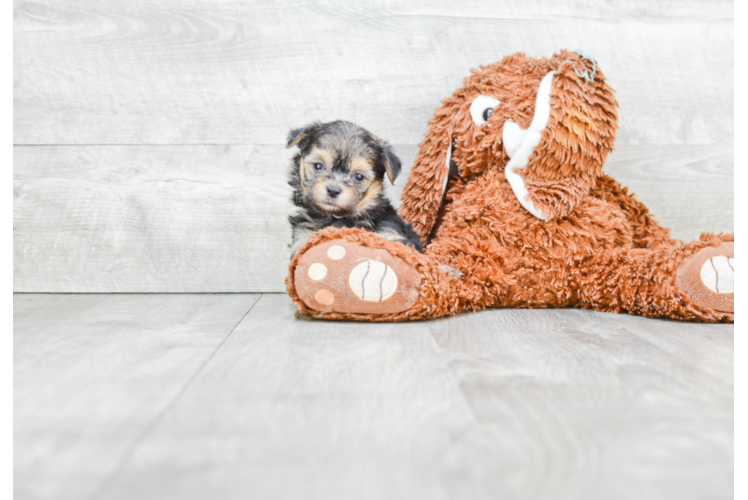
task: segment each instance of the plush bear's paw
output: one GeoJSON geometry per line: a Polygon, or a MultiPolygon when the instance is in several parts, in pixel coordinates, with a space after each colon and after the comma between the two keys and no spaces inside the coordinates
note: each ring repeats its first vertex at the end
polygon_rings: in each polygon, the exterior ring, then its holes
{"type": "Polygon", "coordinates": [[[294,284],[300,299],[310,308],[322,312],[378,314],[388,314],[402,312],[412,307],[418,299],[420,280],[418,272],[403,261],[385,250],[366,247],[343,239],[335,239],[312,247],[301,256],[294,273],[294,284]]]}
{"type": "Polygon", "coordinates": [[[723,312],[734,313],[734,242],[723,242],[715,247],[706,247],[685,258],[678,269],[676,279],[679,288],[686,293],[694,304],[701,307],[708,307],[723,312]]]}

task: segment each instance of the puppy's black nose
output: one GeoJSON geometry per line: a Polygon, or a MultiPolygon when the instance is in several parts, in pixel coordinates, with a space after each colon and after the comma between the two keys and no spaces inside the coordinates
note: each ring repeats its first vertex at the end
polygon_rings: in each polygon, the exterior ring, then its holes
{"type": "Polygon", "coordinates": [[[327,185],[327,192],[330,197],[333,198],[337,197],[341,192],[341,188],[337,186],[333,185],[329,185],[328,187],[327,185]]]}

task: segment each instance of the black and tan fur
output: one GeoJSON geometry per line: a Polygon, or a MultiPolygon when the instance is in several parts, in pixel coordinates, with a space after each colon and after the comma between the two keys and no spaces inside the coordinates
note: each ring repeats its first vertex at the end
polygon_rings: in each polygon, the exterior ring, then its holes
{"type": "Polygon", "coordinates": [[[293,187],[293,202],[300,210],[289,217],[293,232],[291,248],[293,256],[300,246],[315,232],[327,226],[358,228],[369,230],[391,241],[398,241],[421,251],[421,241],[411,226],[401,219],[384,194],[383,183],[385,174],[393,184],[400,171],[402,164],[389,145],[359,126],[345,121],[336,121],[328,123],[317,123],[289,132],[286,147],[299,146],[299,153],[292,159],[289,184],[293,187]]]}

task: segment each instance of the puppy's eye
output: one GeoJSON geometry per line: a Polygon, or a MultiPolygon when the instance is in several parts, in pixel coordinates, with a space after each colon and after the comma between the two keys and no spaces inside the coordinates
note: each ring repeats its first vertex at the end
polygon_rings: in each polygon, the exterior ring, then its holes
{"type": "Polygon", "coordinates": [[[324,168],[323,164],[319,163],[315,163],[313,166],[314,169],[318,171],[323,169],[324,168]]]}
{"type": "Polygon", "coordinates": [[[360,182],[364,180],[364,175],[360,173],[355,173],[353,176],[356,181],[360,182]]]}
{"type": "Polygon", "coordinates": [[[492,115],[496,106],[500,103],[500,101],[492,97],[484,95],[480,95],[474,99],[470,106],[470,111],[471,117],[476,125],[484,125],[492,115]]]}

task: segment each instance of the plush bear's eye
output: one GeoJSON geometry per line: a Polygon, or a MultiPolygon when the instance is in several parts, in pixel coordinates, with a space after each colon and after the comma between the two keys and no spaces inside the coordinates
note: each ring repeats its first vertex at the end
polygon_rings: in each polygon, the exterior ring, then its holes
{"type": "Polygon", "coordinates": [[[315,163],[313,166],[314,169],[318,171],[323,169],[324,168],[323,164],[319,163],[315,163]]]}
{"type": "Polygon", "coordinates": [[[356,181],[360,182],[364,180],[364,175],[360,173],[355,173],[353,176],[356,181]]]}
{"type": "Polygon", "coordinates": [[[498,105],[500,101],[492,97],[484,95],[480,95],[474,99],[470,106],[470,113],[473,120],[476,125],[483,125],[492,116],[494,108],[498,105]]]}

